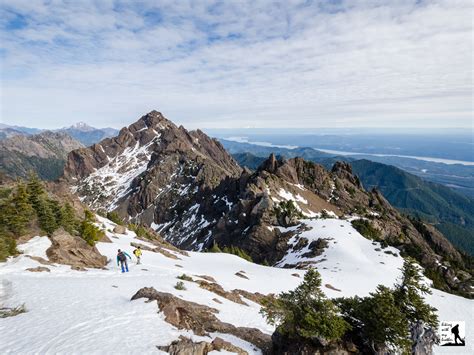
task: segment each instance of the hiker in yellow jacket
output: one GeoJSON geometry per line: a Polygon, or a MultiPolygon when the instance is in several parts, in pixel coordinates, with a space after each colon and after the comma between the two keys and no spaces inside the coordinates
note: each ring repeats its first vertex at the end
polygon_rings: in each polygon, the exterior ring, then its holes
{"type": "Polygon", "coordinates": [[[141,259],[142,251],[140,246],[138,246],[133,252],[134,256],[135,255],[137,259],[137,265],[141,264],[141,259]]]}

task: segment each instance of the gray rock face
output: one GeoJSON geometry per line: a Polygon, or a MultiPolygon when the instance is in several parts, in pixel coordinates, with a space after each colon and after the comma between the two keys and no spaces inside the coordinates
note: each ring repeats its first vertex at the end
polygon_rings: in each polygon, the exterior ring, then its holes
{"type": "Polygon", "coordinates": [[[412,349],[412,354],[419,355],[429,355],[433,354],[433,346],[439,343],[439,338],[435,330],[430,327],[426,327],[422,322],[418,322],[412,325],[410,330],[411,334],[411,339],[413,344],[412,349]]]}

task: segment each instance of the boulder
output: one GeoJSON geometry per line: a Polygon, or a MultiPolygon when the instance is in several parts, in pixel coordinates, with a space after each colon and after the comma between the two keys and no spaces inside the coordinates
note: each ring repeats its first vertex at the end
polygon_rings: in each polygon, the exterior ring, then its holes
{"type": "Polygon", "coordinates": [[[120,234],[126,234],[126,229],[125,227],[120,225],[116,225],[113,230],[115,232],[113,233],[120,234]]]}
{"type": "Polygon", "coordinates": [[[31,268],[27,268],[26,271],[35,272],[50,272],[50,269],[46,267],[42,266],[37,266],[39,267],[31,268]]]}
{"type": "Polygon", "coordinates": [[[51,247],[47,249],[46,253],[50,262],[69,265],[74,269],[83,270],[86,268],[104,268],[107,263],[107,258],[99,253],[99,252],[95,246],[91,246],[83,239],[77,236],[73,236],[61,228],[54,232],[52,236],[49,237],[52,243],[51,247]]]}
{"type": "Polygon", "coordinates": [[[248,353],[242,349],[222,339],[223,338],[216,337],[211,343],[203,341],[199,342],[194,342],[190,339],[181,335],[178,340],[173,341],[170,345],[166,346],[158,346],[158,349],[165,351],[172,355],[205,355],[213,351],[225,351],[235,353],[239,355],[248,355],[248,353]]]}

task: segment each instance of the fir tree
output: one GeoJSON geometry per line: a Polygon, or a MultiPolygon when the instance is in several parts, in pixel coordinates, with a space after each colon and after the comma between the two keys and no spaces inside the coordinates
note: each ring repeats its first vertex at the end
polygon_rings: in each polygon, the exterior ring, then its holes
{"type": "Polygon", "coordinates": [[[80,230],[80,234],[83,239],[90,245],[92,246],[99,240],[104,236],[104,232],[102,231],[97,227],[89,220],[88,219],[84,219],[81,223],[80,230]]]}
{"type": "Polygon", "coordinates": [[[339,309],[331,300],[326,297],[321,289],[321,278],[318,272],[313,269],[309,269],[305,275],[304,280],[295,290],[281,293],[276,299],[267,300],[262,308],[261,313],[266,317],[270,324],[277,325],[278,331],[292,338],[299,338],[311,339],[320,337],[329,340],[340,339],[349,327],[349,325],[343,318],[338,315],[339,309]]]}
{"type": "Polygon", "coordinates": [[[409,347],[410,343],[408,321],[398,307],[392,290],[384,286],[379,285],[374,293],[370,293],[370,296],[365,298],[359,307],[358,312],[359,318],[363,324],[363,331],[372,344],[372,347],[384,348],[388,345],[392,345],[406,351],[409,347]]]}
{"type": "Polygon", "coordinates": [[[66,202],[64,206],[62,206],[60,214],[60,225],[67,231],[71,234],[75,234],[74,233],[77,228],[78,221],[77,221],[75,217],[75,213],[73,208],[69,202],[66,202]]]}
{"type": "Polygon", "coordinates": [[[27,190],[25,184],[19,183],[9,203],[11,204],[12,208],[13,215],[10,221],[10,230],[15,236],[19,236],[25,233],[25,229],[29,223],[33,214],[33,210],[29,202],[27,190]]]}
{"type": "Polygon", "coordinates": [[[44,198],[39,198],[36,203],[37,208],[36,209],[40,228],[44,231],[50,236],[58,227],[58,225],[55,214],[52,208],[50,203],[44,198]]]}
{"type": "Polygon", "coordinates": [[[38,210],[39,205],[39,201],[43,196],[45,192],[44,188],[41,181],[35,173],[31,172],[29,175],[27,185],[27,190],[29,197],[29,199],[35,209],[38,210]]]}
{"type": "Polygon", "coordinates": [[[423,278],[420,267],[416,263],[414,259],[410,258],[406,258],[402,270],[402,276],[399,282],[395,287],[394,296],[396,303],[407,319],[411,324],[420,321],[433,327],[437,327],[438,321],[436,313],[436,309],[427,304],[424,299],[423,294],[431,294],[431,290],[427,285],[423,284],[423,278]]]}

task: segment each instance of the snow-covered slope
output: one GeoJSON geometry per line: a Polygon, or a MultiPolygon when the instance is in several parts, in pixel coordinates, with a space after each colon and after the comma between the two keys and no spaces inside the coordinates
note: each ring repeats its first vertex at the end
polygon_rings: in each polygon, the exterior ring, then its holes
{"type": "MultiPolygon", "coordinates": [[[[255,327],[270,335],[274,330],[259,314],[259,305],[246,299],[247,306],[235,303],[201,288],[195,283],[185,281],[187,290],[181,291],[175,289],[176,277],[184,273],[191,276],[202,275],[212,276],[225,290],[239,289],[266,294],[296,288],[305,271],[261,266],[228,254],[189,253],[188,257],[169,250],[180,259],[174,259],[149,251],[144,250],[142,265],[131,264],[129,273],[122,274],[114,262],[118,247],[132,254],[131,242],[148,243],[137,239],[133,232],[127,231],[126,236],[106,232],[113,243],[98,243],[97,248],[110,259],[107,270],[74,271],[63,265],[49,265],[50,272],[32,273],[24,269],[41,265],[27,256],[46,257],[45,251],[50,245],[48,237],[36,237],[20,247],[24,254],[0,264],[0,301],[12,307],[24,303],[28,311],[15,317],[0,319],[0,354],[65,353],[100,354],[159,353],[156,345],[167,345],[181,334],[187,335],[196,340],[211,340],[176,328],[165,322],[155,302],[146,303],[142,300],[130,301],[131,296],[140,288],[152,286],[157,290],[174,294],[181,298],[218,309],[217,317],[221,320],[239,326],[255,327]],[[234,275],[243,270],[248,279],[234,275]],[[221,303],[215,303],[216,297],[221,303]]],[[[380,283],[392,285],[399,274],[398,268],[402,265],[402,258],[374,250],[379,247],[365,239],[346,222],[334,219],[305,221],[313,229],[300,233],[306,238],[331,237],[327,251],[317,259],[328,259],[316,264],[322,275],[324,290],[330,297],[364,295],[371,291],[380,283]]],[[[474,325],[473,301],[434,290],[428,301],[438,308],[441,320],[466,320],[467,338],[472,340],[474,325]]],[[[220,336],[252,354],[259,353],[253,345],[229,335],[211,333],[212,337],[220,336]]],[[[106,229],[113,230],[114,224],[99,217],[106,229]]],[[[297,259],[300,252],[287,254],[286,259],[297,259]]],[[[474,350],[469,339],[466,354],[474,350]]],[[[447,352],[448,348],[436,348],[437,353],[447,352]]],[[[458,347],[454,353],[461,353],[458,347]]]]}

